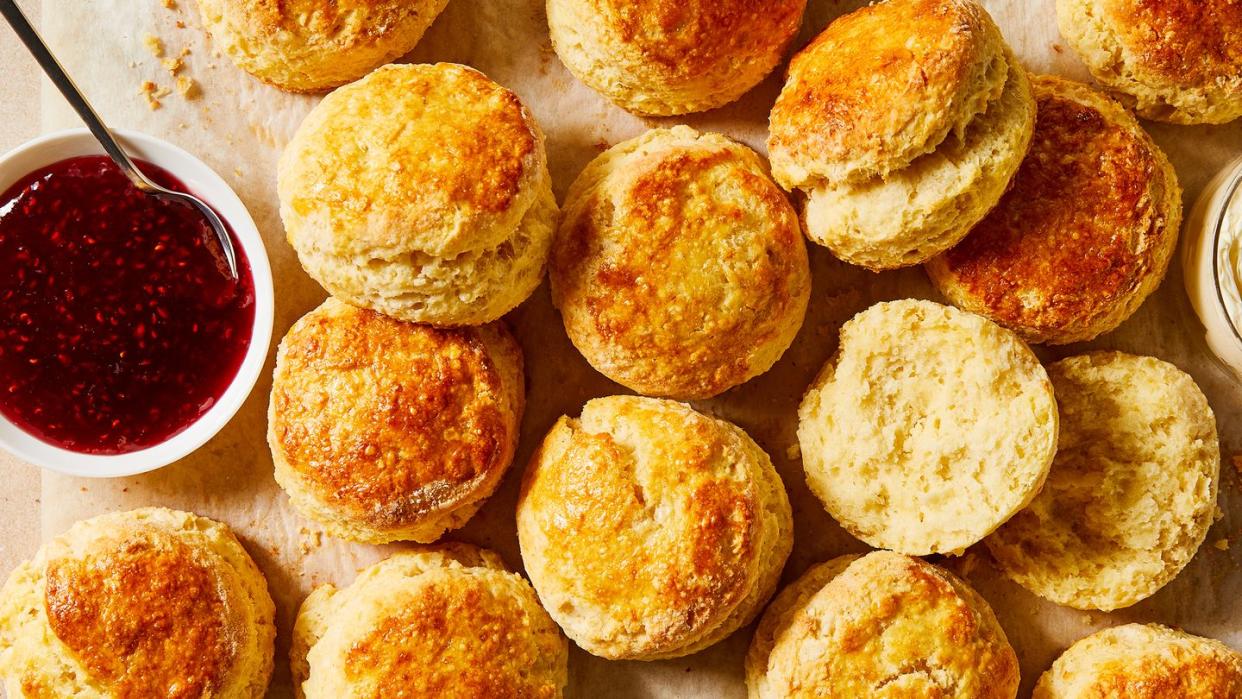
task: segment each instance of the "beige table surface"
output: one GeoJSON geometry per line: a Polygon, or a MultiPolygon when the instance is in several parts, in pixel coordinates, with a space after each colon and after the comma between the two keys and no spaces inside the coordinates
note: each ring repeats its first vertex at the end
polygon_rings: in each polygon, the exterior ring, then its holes
{"type": "MultiPolygon", "coordinates": [[[[39,501],[40,491],[40,475],[37,469],[0,452],[0,575],[6,576],[22,560],[30,557],[38,547],[40,536],[39,501]]],[[[38,134],[40,122],[39,95],[40,85],[38,68],[8,27],[0,27],[0,66],[5,67],[0,82],[0,152],[5,152],[38,134]]],[[[17,0],[20,6],[34,22],[38,19],[39,0],[17,0]]]]}

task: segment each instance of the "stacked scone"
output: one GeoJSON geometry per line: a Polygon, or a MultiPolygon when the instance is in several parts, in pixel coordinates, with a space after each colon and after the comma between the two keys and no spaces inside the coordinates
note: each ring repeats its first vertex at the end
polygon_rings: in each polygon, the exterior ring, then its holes
{"type": "Polygon", "coordinates": [[[953,246],[996,205],[1027,151],[1036,113],[1028,79],[987,12],[975,0],[888,0],[839,18],[793,59],[784,89],[771,112],[769,146],[774,175],[782,187],[804,193],[806,234],[845,261],[875,270],[918,264],[953,246]]]}

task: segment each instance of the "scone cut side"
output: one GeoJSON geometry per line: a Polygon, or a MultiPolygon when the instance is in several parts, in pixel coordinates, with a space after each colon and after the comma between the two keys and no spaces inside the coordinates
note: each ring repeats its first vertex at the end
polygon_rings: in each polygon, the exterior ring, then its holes
{"type": "Polygon", "coordinates": [[[843,325],[838,355],[827,362],[803,398],[799,413],[798,435],[808,487],[846,530],[869,545],[913,555],[958,554],[987,535],[1028,504],[1043,485],[1056,450],[1058,413],[1048,375],[1028,347],[1014,334],[981,317],[929,301],[907,300],[875,304],[843,325]]]}

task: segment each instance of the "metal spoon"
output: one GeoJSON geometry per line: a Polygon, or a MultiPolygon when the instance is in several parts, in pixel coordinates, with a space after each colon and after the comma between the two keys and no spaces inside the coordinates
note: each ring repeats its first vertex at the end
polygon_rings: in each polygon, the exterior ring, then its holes
{"type": "Polygon", "coordinates": [[[60,91],[107,153],[139,190],[156,197],[191,205],[204,215],[220,243],[232,277],[238,279],[236,254],[225,224],[211,207],[195,196],[170,190],[153,182],[138,169],[71,79],[65,72],[36,31],[19,9],[14,0],[0,0],[0,12],[56,87],[60,91]]]}

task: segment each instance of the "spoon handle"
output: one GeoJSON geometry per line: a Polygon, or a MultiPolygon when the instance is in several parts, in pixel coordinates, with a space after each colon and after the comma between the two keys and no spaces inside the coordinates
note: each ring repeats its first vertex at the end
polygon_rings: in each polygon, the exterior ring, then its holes
{"type": "Polygon", "coordinates": [[[150,183],[120,146],[112,134],[50,51],[37,32],[23,14],[14,0],[0,0],[0,12],[55,86],[73,108],[110,157],[136,185],[143,189],[150,189],[150,183]]]}

